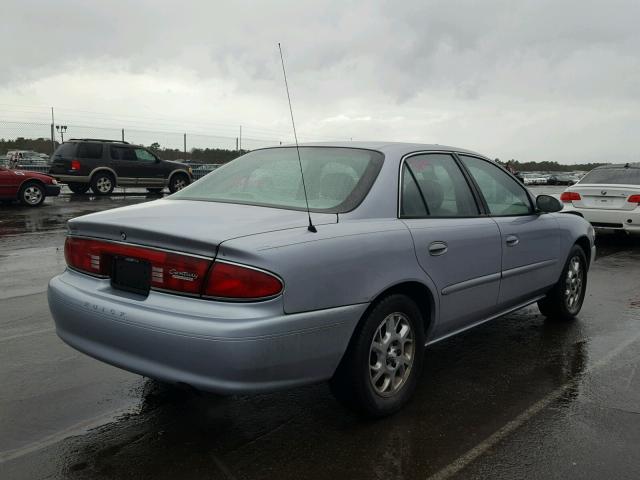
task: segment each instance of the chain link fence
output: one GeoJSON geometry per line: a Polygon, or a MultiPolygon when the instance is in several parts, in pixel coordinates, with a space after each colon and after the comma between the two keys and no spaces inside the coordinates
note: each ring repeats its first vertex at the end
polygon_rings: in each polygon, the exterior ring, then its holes
{"type": "Polygon", "coordinates": [[[189,161],[197,163],[216,163],[216,157],[222,158],[224,162],[245,151],[265,147],[280,145],[282,141],[276,138],[225,136],[196,132],[182,132],[140,129],[127,127],[123,128],[98,127],[94,126],[70,124],[63,125],[47,123],[10,121],[0,120],[0,162],[6,159],[9,152],[17,150],[28,152],[31,158],[38,156],[42,158],[50,156],[58,145],[64,140],[84,138],[118,140],[153,148],[163,159],[189,161]]]}

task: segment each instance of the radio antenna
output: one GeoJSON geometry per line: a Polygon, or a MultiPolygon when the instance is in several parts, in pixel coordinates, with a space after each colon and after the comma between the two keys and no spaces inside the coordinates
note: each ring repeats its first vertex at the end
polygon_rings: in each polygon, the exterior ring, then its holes
{"type": "Polygon", "coordinates": [[[302,183],[308,217],[308,231],[315,233],[317,232],[317,230],[313,223],[311,218],[309,204],[304,176],[296,130],[289,90],[286,73],[281,44],[278,43],[279,52],[280,54],[286,91],[287,95],[291,118],[296,148],[297,156],[298,157],[302,183]]]}

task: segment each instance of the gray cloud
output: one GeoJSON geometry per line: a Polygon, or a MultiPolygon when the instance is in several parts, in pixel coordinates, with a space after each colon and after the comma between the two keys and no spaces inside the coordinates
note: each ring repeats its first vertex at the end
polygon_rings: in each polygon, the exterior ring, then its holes
{"type": "MultiPolygon", "coordinates": [[[[255,124],[286,130],[286,112],[273,108],[282,102],[282,81],[276,42],[284,44],[296,110],[302,130],[311,138],[315,135],[438,141],[484,150],[488,155],[567,161],[594,161],[612,153],[620,159],[636,159],[637,142],[633,126],[640,122],[638,87],[640,83],[640,36],[635,23],[640,16],[640,2],[616,0],[598,2],[530,0],[376,2],[354,1],[302,2],[225,2],[99,1],[61,0],[57,2],[8,0],[3,5],[3,35],[6,40],[0,46],[5,71],[0,78],[0,101],[27,104],[34,95],[41,100],[49,78],[83,73],[91,89],[91,78],[118,74],[120,78],[152,78],[156,88],[166,78],[168,92],[177,84],[190,85],[201,103],[214,102],[220,107],[208,117],[215,122],[233,121],[234,104],[255,124]]],[[[133,82],[117,86],[131,108],[150,102],[173,116],[170,94],[149,93],[133,82]]],[[[207,114],[191,105],[182,115],[202,118],[207,114]]],[[[65,107],[80,108],[71,94],[64,96],[65,107]]],[[[54,91],[46,99],[57,104],[54,91]]]]}

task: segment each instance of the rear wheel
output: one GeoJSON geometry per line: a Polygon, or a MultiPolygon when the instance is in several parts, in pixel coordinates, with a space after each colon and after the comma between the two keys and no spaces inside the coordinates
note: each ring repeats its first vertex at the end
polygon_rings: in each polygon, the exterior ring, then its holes
{"type": "Polygon", "coordinates": [[[112,193],[115,187],[115,180],[112,174],[105,172],[98,172],[92,177],[91,182],[91,188],[94,193],[98,195],[107,195],[112,193]]]}
{"type": "Polygon", "coordinates": [[[72,182],[67,184],[68,188],[74,193],[78,194],[82,194],[86,193],[89,189],[90,185],[89,184],[72,182]]]}
{"type": "Polygon", "coordinates": [[[559,280],[546,297],[537,302],[541,313],[550,320],[554,320],[565,321],[573,319],[580,311],[583,303],[587,284],[587,263],[586,256],[582,248],[575,244],[572,248],[559,280]]]}
{"type": "Polygon", "coordinates": [[[396,412],[408,402],[414,391],[422,369],[424,337],[422,316],[418,307],[408,296],[395,294],[387,297],[378,303],[367,315],[359,326],[346,353],[330,383],[332,391],[337,398],[347,406],[372,417],[382,417],[396,412]]]}
{"type": "Polygon", "coordinates": [[[171,193],[174,193],[189,185],[190,181],[188,176],[185,174],[179,173],[172,176],[169,185],[169,189],[171,193]]]}
{"type": "Polygon", "coordinates": [[[25,184],[21,187],[19,194],[19,199],[22,204],[32,207],[38,206],[42,204],[45,198],[45,191],[43,186],[38,183],[33,182],[25,184]]]}

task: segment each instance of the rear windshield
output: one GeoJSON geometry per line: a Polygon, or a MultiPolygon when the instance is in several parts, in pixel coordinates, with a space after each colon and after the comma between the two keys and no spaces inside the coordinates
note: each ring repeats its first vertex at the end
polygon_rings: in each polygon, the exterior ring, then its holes
{"type": "Polygon", "coordinates": [[[54,154],[54,156],[69,157],[75,156],[75,148],[77,144],[72,142],[68,143],[64,143],[59,146],[56,150],[54,154]]]}
{"type": "Polygon", "coordinates": [[[586,184],[625,184],[640,185],[640,168],[630,168],[619,167],[615,168],[601,168],[593,170],[584,176],[579,183],[586,184]]]}
{"type": "MultiPolygon", "coordinates": [[[[301,210],[306,208],[300,168],[295,147],[281,147],[254,151],[232,161],[207,175],[200,180],[174,194],[170,198],[247,204],[301,210]]],[[[338,213],[350,211],[362,201],[379,173],[384,157],[380,152],[360,149],[329,147],[300,147],[300,153],[310,210],[319,212],[338,213]]]]}

